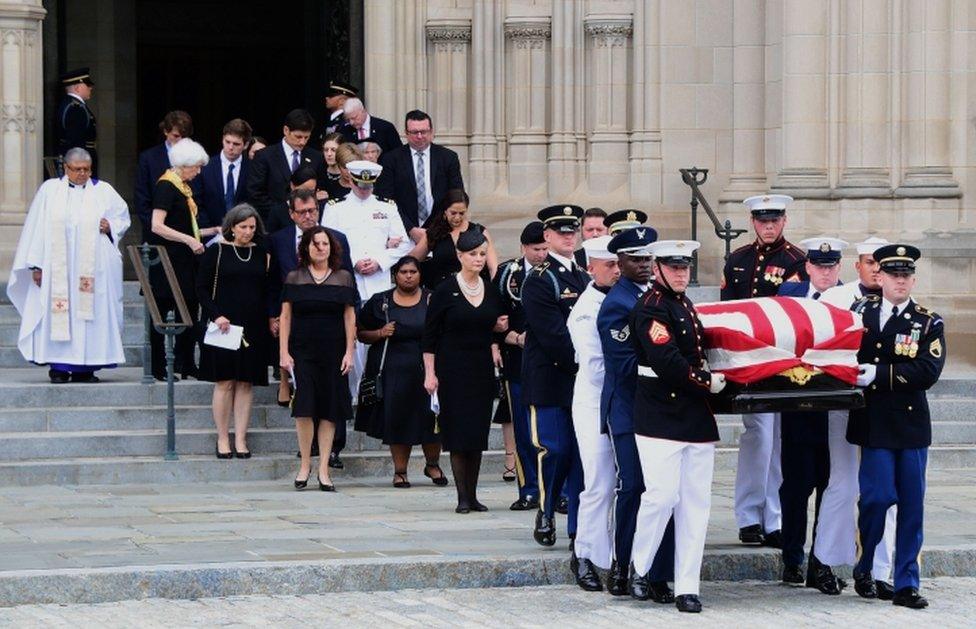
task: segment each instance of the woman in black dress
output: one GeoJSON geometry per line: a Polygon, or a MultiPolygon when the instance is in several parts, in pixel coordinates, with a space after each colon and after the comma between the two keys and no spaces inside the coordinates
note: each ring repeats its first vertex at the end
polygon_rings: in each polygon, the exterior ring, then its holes
{"type": "Polygon", "coordinates": [[[244,327],[243,342],[236,351],[203,344],[201,351],[200,379],[215,383],[212,401],[213,416],[217,432],[216,454],[218,458],[250,458],[246,437],[252,403],[252,385],[265,386],[269,383],[265,357],[269,350],[269,332],[267,320],[267,274],[269,255],[259,242],[263,234],[262,222],[256,210],[247,203],[231,209],[224,217],[222,231],[224,242],[212,246],[203,254],[197,278],[196,292],[205,318],[225,333],[231,324],[244,327]],[[235,443],[232,450],[229,439],[230,415],[233,410],[235,443]]]}
{"type": "Polygon", "coordinates": [[[342,174],[336,159],[337,151],[340,145],[344,143],[344,138],[341,133],[330,133],[325,136],[323,140],[322,150],[326,167],[326,179],[324,189],[330,199],[340,200],[348,194],[349,188],[343,186],[340,182],[342,174]]]}
{"type": "Polygon", "coordinates": [[[370,346],[363,379],[375,378],[382,362],[381,398],[371,405],[360,402],[357,410],[356,429],[389,445],[394,465],[393,487],[408,488],[407,467],[413,445],[422,445],[426,461],[424,474],[437,485],[447,485],[447,480],[439,466],[440,442],[434,431],[435,419],[430,407],[430,397],[424,388],[424,371],[421,344],[430,294],[420,287],[419,262],[407,255],[391,267],[395,288],[375,294],[364,305],[358,316],[358,339],[370,346]]]}
{"type": "Polygon", "coordinates": [[[497,270],[498,258],[493,246],[491,235],[484,226],[469,220],[469,197],[462,189],[451,189],[446,192],[444,196],[435,207],[433,216],[423,236],[412,251],[411,255],[422,261],[422,274],[425,288],[433,290],[446,279],[451,277],[461,269],[456,244],[461,234],[471,232],[482,234],[487,242],[486,262],[481,273],[483,279],[488,282],[497,270]]]}
{"type": "Polygon", "coordinates": [[[349,387],[347,375],[352,365],[355,339],[355,307],[358,297],[353,276],[341,268],[341,250],[335,238],[324,227],[317,226],[305,231],[299,244],[299,266],[287,276],[283,289],[279,331],[281,367],[294,375],[295,393],[292,403],[292,415],[295,419],[301,462],[294,484],[297,490],[306,488],[311,471],[311,447],[314,429],[313,419],[319,419],[317,440],[321,454],[319,464],[319,488],[323,491],[335,491],[329,475],[328,458],[335,432],[335,422],[344,421],[352,414],[349,387]]]}
{"type": "Polygon", "coordinates": [[[425,369],[425,388],[432,396],[436,393],[439,404],[438,424],[443,448],[449,451],[458,497],[456,512],[486,511],[487,507],[477,500],[476,490],[482,454],[487,448],[494,400],[498,392],[495,371],[501,364],[501,356],[493,331],[508,328],[500,296],[490,282],[484,281],[480,274],[486,263],[488,244],[483,233],[468,230],[458,238],[457,247],[461,270],[455,277],[441,283],[431,296],[422,343],[425,369]]]}
{"type": "MultiPolygon", "coordinates": [[[[197,222],[197,207],[190,184],[209,160],[202,146],[190,139],[182,139],[173,146],[170,153],[171,166],[159,179],[153,192],[151,224],[152,236],[148,239],[151,244],[163,245],[171,261],[178,285],[185,301],[192,323],[196,323],[198,315],[198,303],[196,297],[195,278],[197,267],[197,256],[204,252],[203,239],[220,231],[219,227],[200,229],[197,222]]],[[[175,366],[184,378],[197,375],[193,348],[200,332],[192,326],[176,337],[175,350],[175,366]]],[[[151,265],[149,272],[154,294],[163,317],[167,311],[176,311],[176,303],[160,264],[151,265]]],[[[159,380],[167,379],[162,336],[153,329],[151,333],[153,375],[159,380]]]]}

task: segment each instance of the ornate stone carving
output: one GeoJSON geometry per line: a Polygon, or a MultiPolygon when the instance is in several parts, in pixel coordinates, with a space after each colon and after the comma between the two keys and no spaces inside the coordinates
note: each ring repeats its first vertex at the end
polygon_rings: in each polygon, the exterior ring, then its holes
{"type": "Polygon", "coordinates": [[[632,17],[628,15],[624,16],[588,16],[584,21],[584,28],[587,35],[593,38],[594,44],[598,47],[612,47],[625,46],[633,32],[632,17]]]}
{"type": "Polygon", "coordinates": [[[21,132],[34,133],[36,130],[37,118],[37,107],[33,105],[25,105],[18,103],[8,103],[0,106],[0,123],[6,132],[21,132]]]}
{"type": "Polygon", "coordinates": [[[527,48],[536,49],[544,47],[545,43],[551,36],[551,27],[550,18],[509,18],[505,24],[505,36],[512,41],[516,48],[523,49],[527,48]]]}
{"type": "Polygon", "coordinates": [[[430,20],[426,26],[426,39],[435,45],[435,50],[458,52],[463,51],[465,46],[469,45],[471,40],[471,20],[430,20]]]}
{"type": "Polygon", "coordinates": [[[20,29],[4,29],[0,31],[0,42],[5,46],[11,46],[20,47],[23,41],[24,31],[20,29]]]}

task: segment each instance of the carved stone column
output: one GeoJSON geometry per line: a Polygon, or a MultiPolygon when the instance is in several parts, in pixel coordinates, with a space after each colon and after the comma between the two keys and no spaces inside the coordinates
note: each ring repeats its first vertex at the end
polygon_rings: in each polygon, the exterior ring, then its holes
{"type": "Polygon", "coordinates": [[[428,105],[435,127],[435,137],[437,142],[454,150],[458,153],[462,169],[466,175],[468,160],[468,109],[467,105],[468,75],[468,56],[471,39],[471,21],[466,19],[439,19],[427,21],[426,35],[431,48],[428,58],[430,80],[428,96],[428,105]]]}
{"type": "Polygon", "coordinates": [[[630,196],[635,203],[658,204],[662,202],[662,140],[660,124],[660,49],[660,17],[661,5],[659,0],[644,0],[635,3],[634,8],[632,45],[633,49],[632,94],[632,118],[630,138],[630,196]]]}
{"type": "Polygon", "coordinates": [[[551,34],[550,17],[519,17],[505,19],[505,34],[510,42],[508,72],[510,79],[507,89],[507,111],[510,122],[509,155],[509,194],[520,195],[546,192],[547,166],[547,133],[548,45],[551,34]]]}
{"type": "Polygon", "coordinates": [[[628,181],[628,114],[627,89],[630,76],[629,65],[629,43],[633,31],[631,15],[591,15],[586,17],[584,24],[591,50],[590,69],[593,122],[587,175],[588,189],[591,193],[606,194],[624,187],[628,181]]]}
{"type": "Polygon", "coordinates": [[[913,197],[956,197],[962,195],[950,166],[950,131],[951,127],[950,100],[950,76],[952,7],[948,0],[940,0],[925,3],[904,2],[903,63],[902,81],[904,85],[902,149],[902,160],[905,170],[900,185],[895,192],[896,196],[913,197]]]}
{"type": "Polygon", "coordinates": [[[472,121],[469,151],[469,177],[465,183],[472,194],[482,196],[494,192],[499,182],[498,172],[499,146],[496,134],[496,120],[503,119],[502,112],[495,106],[495,99],[500,87],[495,83],[496,55],[504,52],[504,45],[500,50],[495,47],[496,33],[500,30],[496,18],[496,3],[491,0],[474,0],[471,39],[471,77],[470,86],[472,121]]]}
{"type": "MultiPolygon", "coordinates": [[[[29,204],[44,175],[42,164],[43,151],[41,118],[43,114],[41,23],[46,13],[40,0],[7,0],[0,3],[0,165],[0,248],[10,251],[15,248],[19,230],[15,227],[22,224],[29,204]]],[[[10,267],[4,259],[3,274],[10,267]]]]}
{"type": "Polygon", "coordinates": [[[827,198],[830,194],[828,171],[828,122],[829,14],[829,3],[825,0],[791,0],[784,3],[783,18],[782,67],[782,121],[780,167],[773,189],[800,198],[827,198]]]}
{"type": "Polygon", "coordinates": [[[586,156],[578,154],[577,131],[576,123],[583,87],[579,80],[581,72],[578,61],[577,52],[583,47],[582,34],[582,0],[565,0],[553,4],[552,27],[552,64],[550,96],[552,117],[548,148],[548,173],[549,197],[554,199],[568,197],[580,183],[582,159],[586,156]]]}
{"type": "Polygon", "coordinates": [[[364,0],[364,45],[368,53],[365,57],[365,79],[364,92],[368,109],[378,116],[396,122],[398,129],[402,127],[403,116],[409,110],[426,107],[427,74],[426,47],[423,33],[426,22],[427,0],[399,0],[392,2],[385,0],[364,0]]]}

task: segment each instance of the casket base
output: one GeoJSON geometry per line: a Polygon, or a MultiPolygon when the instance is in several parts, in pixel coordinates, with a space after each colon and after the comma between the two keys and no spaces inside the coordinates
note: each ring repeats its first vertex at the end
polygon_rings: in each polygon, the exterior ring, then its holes
{"type": "Polygon", "coordinates": [[[862,389],[850,388],[848,389],[818,390],[744,391],[727,400],[730,404],[729,413],[749,413],[844,410],[860,408],[864,407],[864,397],[862,389]]]}

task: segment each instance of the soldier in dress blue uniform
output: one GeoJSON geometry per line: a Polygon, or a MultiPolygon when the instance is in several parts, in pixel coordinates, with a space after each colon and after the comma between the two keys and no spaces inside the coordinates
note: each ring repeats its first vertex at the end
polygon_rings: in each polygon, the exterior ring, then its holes
{"type": "Polygon", "coordinates": [[[915,264],[921,253],[916,247],[905,244],[890,244],[877,249],[874,255],[880,264],[881,296],[867,295],[853,309],[862,315],[865,331],[858,357],[860,372],[857,385],[865,387],[865,407],[851,412],[847,435],[849,442],[862,447],[859,474],[860,492],[858,526],[862,553],[854,569],[855,591],[864,598],[877,598],[877,588],[871,573],[876,546],[884,535],[886,511],[894,504],[897,508],[893,604],[918,609],[929,605],[919,593],[919,557],[923,540],[923,508],[928,447],[931,443],[931,425],[926,392],[940,377],[946,358],[943,320],[940,316],[916,303],[909,295],[915,283],[915,264]]]}
{"type": "Polygon", "coordinates": [[[616,491],[614,509],[614,560],[608,579],[608,591],[614,595],[625,595],[629,590],[647,589],[654,600],[663,603],[673,603],[673,594],[667,584],[673,577],[674,531],[671,523],[649,574],[630,574],[631,553],[641,495],[645,489],[634,433],[633,405],[637,382],[637,352],[632,340],[629,319],[633,309],[653,278],[651,256],[647,248],[657,239],[656,230],[643,225],[647,214],[631,210],[615,214],[608,218],[613,236],[609,246],[610,251],[617,254],[621,278],[608,294],[601,307],[597,323],[606,369],[601,398],[602,429],[611,437],[616,469],[616,491]],[[648,583],[633,583],[628,588],[629,582],[647,578],[648,583]]]}
{"type": "Polygon", "coordinates": [[[545,261],[528,273],[522,288],[522,302],[526,318],[526,332],[522,371],[522,392],[524,403],[528,406],[533,442],[537,450],[540,509],[535,519],[534,538],[538,543],[548,546],[555,545],[556,535],[554,519],[555,508],[564,485],[569,505],[567,531],[571,538],[575,532],[578,497],[582,487],[582,471],[571,416],[574,379],[577,369],[575,354],[566,323],[570,311],[589,282],[589,275],[572,261],[584,209],[573,205],[554,205],[541,210],[537,216],[545,226],[544,237],[550,249],[545,261]]]}
{"type": "MultiPolygon", "coordinates": [[[[779,418],[775,413],[742,414],[744,431],[740,438],[735,491],[735,511],[740,541],[746,544],[764,544],[774,547],[781,547],[779,489],[782,479],[780,467],[779,418]]],[[[805,280],[804,265],[805,257],[802,250],[785,240],[783,233],[786,223],[786,207],[793,199],[786,195],[769,194],[746,198],[743,203],[750,209],[752,225],[758,238],[753,242],[731,253],[725,265],[721,287],[722,301],[776,295],[782,282],[805,280]]]]}
{"type": "Polygon", "coordinates": [[[526,405],[523,401],[521,371],[523,350],[526,335],[525,315],[521,300],[521,292],[525,277],[532,269],[546,260],[548,249],[544,239],[544,224],[539,221],[532,221],[524,228],[520,237],[522,256],[505,262],[500,265],[494,280],[509,319],[509,328],[505,335],[502,350],[504,367],[504,381],[516,445],[516,468],[519,493],[518,499],[510,506],[511,511],[536,510],[539,506],[535,448],[532,442],[526,405]]]}
{"type": "MultiPolygon", "coordinates": [[[[710,508],[715,443],[719,437],[715,418],[708,404],[708,396],[725,388],[725,376],[708,372],[703,345],[703,328],[692,303],[684,293],[690,278],[691,255],[700,244],[693,241],[658,241],[649,247],[655,258],[655,282],[639,301],[630,318],[631,342],[636,346],[638,383],[634,406],[634,430],[645,487],[639,510],[633,552],[633,571],[647,575],[673,514],[676,549],[673,567],[675,575],[675,604],[679,611],[698,613],[702,607],[698,598],[701,567],[710,508]]],[[[647,588],[632,588],[632,595],[640,600],[650,597],[647,588]]]]}
{"type": "MultiPolygon", "coordinates": [[[[805,581],[801,568],[806,538],[808,503],[811,494],[815,492],[814,532],[819,524],[821,499],[827,487],[830,473],[830,460],[827,411],[793,411],[781,413],[781,456],[783,481],[780,490],[782,513],[782,554],[784,566],[781,581],[791,584],[805,584],[826,594],[838,595],[846,584],[835,576],[829,566],[818,560],[812,544],[805,581]]],[[[842,240],[828,237],[817,237],[801,241],[800,246],[806,253],[805,269],[811,280],[798,282],[786,282],[779,287],[778,295],[818,300],[828,289],[838,286],[842,250],[849,244],[842,240]]]]}
{"type": "Polygon", "coordinates": [[[95,117],[86,102],[91,98],[94,84],[87,66],[61,74],[60,81],[66,93],[59,104],[56,115],[56,129],[59,155],[62,159],[67,151],[76,147],[85,149],[92,156],[92,177],[97,177],[96,124],[95,117]]]}

